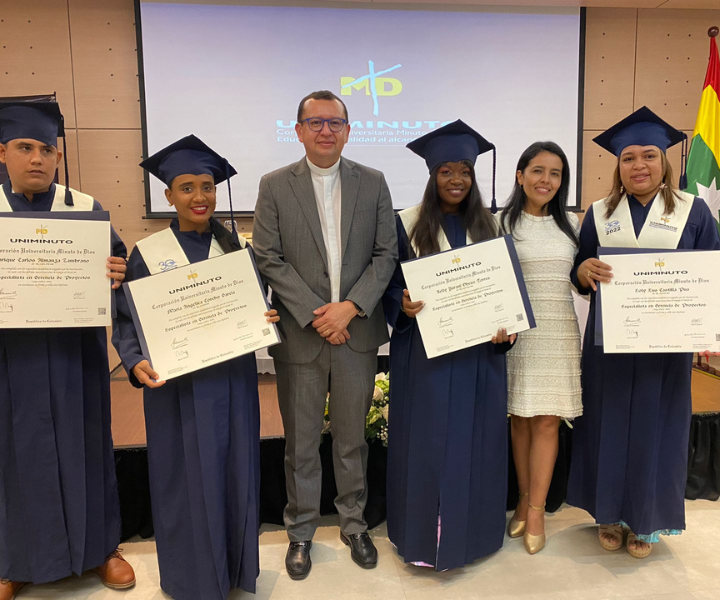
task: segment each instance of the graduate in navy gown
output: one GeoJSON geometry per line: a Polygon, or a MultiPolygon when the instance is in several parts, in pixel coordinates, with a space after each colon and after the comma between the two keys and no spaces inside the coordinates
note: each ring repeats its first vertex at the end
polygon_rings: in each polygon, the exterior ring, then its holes
{"type": "Polygon", "coordinates": [[[623,524],[631,530],[626,543],[630,554],[640,559],[649,555],[660,534],[680,534],[685,528],[684,506],[691,413],[691,353],[605,354],[602,347],[595,345],[596,283],[611,281],[611,267],[597,258],[598,246],[703,250],[720,250],[717,227],[705,202],[673,187],[672,171],[664,151],[685,139],[685,134],[669,126],[645,106],[598,137],[594,141],[618,157],[613,189],[608,197],[593,204],[587,211],[581,230],[579,250],[572,279],[581,292],[591,292],[591,306],[585,333],[582,362],[583,416],[575,420],[568,502],[587,510],[600,525],[599,541],[606,550],[617,550],[623,546],[623,524]]]}
{"type": "MultiPolygon", "coordinates": [[[[109,373],[105,327],[0,329],[0,600],[12,598],[26,582],[45,583],[95,569],[108,587],[129,588],[136,582],[133,569],[115,552],[120,540],[120,519],[111,428],[109,373]]],[[[99,203],[90,196],[52,182],[63,154],[57,148],[58,135],[65,135],[59,108],[55,102],[0,104],[0,161],[6,164],[9,177],[0,190],[0,212],[103,210],[99,203]]],[[[119,286],[125,272],[125,245],[112,231],[112,256],[108,260],[109,277],[114,280],[113,287],[119,286]]]]}
{"type": "MultiPolygon", "coordinates": [[[[387,489],[387,522],[389,538],[405,561],[442,570],[461,567],[502,547],[505,523],[507,480],[507,407],[506,352],[515,336],[500,330],[493,341],[428,360],[415,317],[423,308],[422,298],[410,298],[399,264],[383,300],[388,322],[393,328],[390,355],[390,399],[387,489]]],[[[483,206],[473,167],[478,155],[495,147],[459,120],[411,142],[408,147],[425,159],[431,174],[421,204],[400,212],[397,218],[400,262],[498,236],[491,213],[483,206]]]]}
{"type": "MultiPolygon", "coordinates": [[[[259,569],[258,533],[259,525],[259,407],[255,356],[251,353],[162,383],[142,352],[125,296],[118,293],[118,315],[112,338],[133,386],[143,386],[152,509],[162,590],[177,600],[224,600],[233,587],[254,593],[259,569]]],[[[168,228],[139,242],[128,262],[127,282],[245,248],[246,244],[212,217],[216,202],[216,185],[237,173],[225,160],[194,136],[187,136],[145,160],[141,165],[165,183],[168,202],[176,208],[177,216],[168,228]]],[[[279,321],[275,310],[264,313],[270,323],[279,321]]]]}

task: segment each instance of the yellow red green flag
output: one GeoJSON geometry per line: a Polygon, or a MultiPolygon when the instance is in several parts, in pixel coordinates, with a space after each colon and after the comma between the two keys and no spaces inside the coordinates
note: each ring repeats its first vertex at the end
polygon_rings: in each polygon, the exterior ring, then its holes
{"type": "Polygon", "coordinates": [[[720,61],[715,37],[711,37],[709,62],[697,118],[687,163],[687,191],[703,198],[708,204],[715,219],[720,221],[720,61]]]}

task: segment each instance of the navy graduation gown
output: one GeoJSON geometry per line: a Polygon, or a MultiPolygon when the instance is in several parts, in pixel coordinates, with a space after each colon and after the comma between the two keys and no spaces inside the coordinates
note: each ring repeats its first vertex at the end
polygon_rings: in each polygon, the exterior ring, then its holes
{"type": "MultiPolygon", "coordinates": [[[[177,600],[224,600],[232,587],[254,593],[259,569],[259,405],[255,354],[249,354],[170,380],[159,389],[144,388],[144,398],[152,510],[162,589],[177,600]]],[[[134,386],[140,386],[131,369],[144,359],[124,294],[118,293],[118,314],[112,339],[134,386]]],[[[190,263],[207,259],[212,235],[178,231],[176,219],[171,226],[190,263]]],[[[130,255],[126,282],[149,276],[149,271],[140,252],[136,250],[130,255]]]]}
{"type": "MultiPolygon", "coordinates": [[[[16,581],[39,583],[53,581],[94,568],[102,564],[120,542],[120,518],[111,429],[109,371],[105,328],[50,328],[46,329],[0,329],[0,577],[16,581]]],[[[13,211],[50,211],[56,186],[45,193],[35,195],[31,203],[21,194],[12,194],[10,183],[6,181],[4,188],[13,211]]],[[[126,256],[125,247],[113,230],[112,250],[113,256],[126,256]]],[[[103,210],[96,201],[93,210],[103,210]]]]}
{"type": "MultiPolygon", "coordinates": [[[[604,354],[602,347],[595,346],[596,295],[593,291],[583,347],[582,363],[583,415],[574,422],[572,457],[567,499],[568,503],[586,509],[601,525],[623,522],[646,541],[657,541],[659,533],[678,533],[685,528],[684,497],[687,475],[689,433],[692,410],[691,391],[692,353],[641,354],[604,354]]],[[[678,245],[678,249],[720,250],[717,227],[706,204],[696,197],[678,245]]],[[[577,287],[577,267],[589,257],[597,257],[598,239],[591,206],[581,228],[579,253],[571,276],[577,287]]],[[[652,203],[644,207],[631,196],[629,203],[635,234],[639,235],[652,203]]]]}
{"type": "MultiPolygon", "coordinates": [[[[417,323],[399,310],[405,282],[399,264],[383,300],[386,315],[393,330],[390,353],[390,398],[387,489],[387,524],[389,537],[406,562],[425,562],[440,570],[457,568],[498,550],[503,544],[505,522],[507,479],[507,388],[505,350],[509,349],[487,343],[432,359],[427,358],[417,323]],[[441,523],[441,535],[438,543],[438,515],[441,523]]],[[[444,228],[452,248],[466,245],[466,233],[458,216],[447,215],[444,228]]],[[[400,262],[414,257],[404,226],[397,217],[400,262]]]]}

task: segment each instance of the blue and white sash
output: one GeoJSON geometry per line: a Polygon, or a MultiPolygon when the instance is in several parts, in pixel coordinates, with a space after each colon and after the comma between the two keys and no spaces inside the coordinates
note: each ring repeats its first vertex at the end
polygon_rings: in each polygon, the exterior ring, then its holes
{"type": "MultiPolygon", "coordinates": [[[[136,246],[141,253],[143,259],[152,275],[191,264],[172,229],[168,228],[137,242],[136,246]]],[[[208,255],[208,259],[221,256],[225,253],[213,235],[208,255]]],[[[247,242],[239,236],[240,245],[244,248],[247,242]]]]}
{"type": "Polygon", "coordinates": [[[593,212],[595,225],[600,245],[605,247],[656,248],[673,249],[677,247],[694,202],[694,195],[676,190],[676,199],[674,212],[668,215],[663,214],[664,208],[664,202],[659,193],[654,200],[639,236],[635,235],[632,219],[627,196],[623,195],[616,209],[609,218],[605,217],[606,208],[605,199],[600,200],[593,203],[593,212]]]}
{"type": "MultiPolygon", "coordinates": [[[[59,184],[55,184],[55,192],[51,209],[52,212],[71,211],[93,211],[94,200],[91,196],[82,193],[71,188],[74,205],[70,206],[65,204],[65,187],[59,184]]],[[[12,212],[11,206],[2,186],[0,186],[0,212],[12,212]]]]}

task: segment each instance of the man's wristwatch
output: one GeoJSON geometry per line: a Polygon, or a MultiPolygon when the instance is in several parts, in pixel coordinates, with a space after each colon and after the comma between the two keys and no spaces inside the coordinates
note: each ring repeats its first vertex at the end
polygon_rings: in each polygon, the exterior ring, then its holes
{"type": "Polygon", "coordinates": [[[366,317],[366,314],[355,302],[351,301],[355,307],[358,311],[357,317],[364,318],[366,317]]]}

